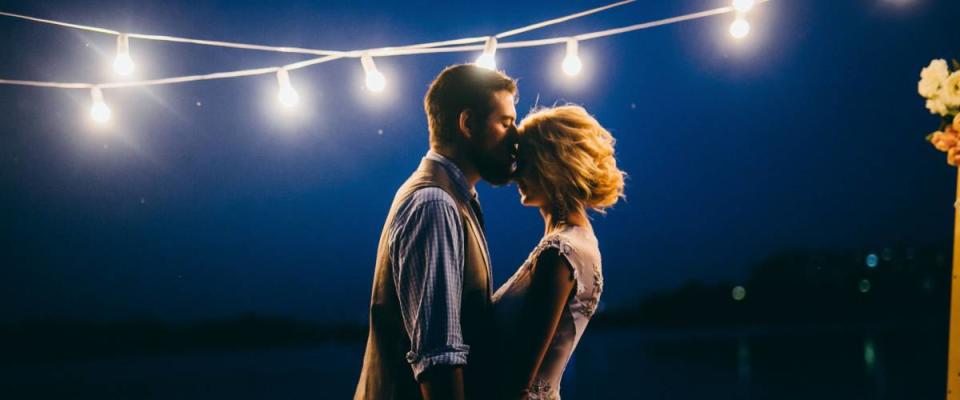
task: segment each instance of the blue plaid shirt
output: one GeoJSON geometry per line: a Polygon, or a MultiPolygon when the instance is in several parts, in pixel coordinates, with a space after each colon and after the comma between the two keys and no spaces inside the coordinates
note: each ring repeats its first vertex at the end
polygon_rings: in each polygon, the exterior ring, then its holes
{"type": "MultiPolygon", "coordinates": [[[[440,188],[428,187],[416,191],[399,205],[390,233],[390,249],[394,267],[394,276],[404,325],[412,346],[406,356],[418,381],[423,372],[435,365],[466,365],[469,348],[463,341],[460,323],[460,307],[464,266],[464,231],[457,205],[452,197],[440,188]]],[[[452,161],[431,150],[424,158],[440,163],[451,177],[457,190],[468,199],[476,199],[476,191],[467,181],[462,172],[452,161]]]]}

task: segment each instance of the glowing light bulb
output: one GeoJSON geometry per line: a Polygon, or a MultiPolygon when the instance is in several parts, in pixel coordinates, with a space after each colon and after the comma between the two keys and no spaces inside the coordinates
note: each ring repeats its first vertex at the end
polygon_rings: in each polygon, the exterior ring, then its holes
{"type": "Polygon", "coordinates": [[[128,76],[134,71],[134,63],[129,53],[129,43],[127,35],[123,34],[119,34],[117,41],[117,53],[113,65],[114,71],[121,76],[128,76]]]}
{"type": "Polygon", "coordinates": [[[567,40],[567,52],[562,64],[563,71],[569,76],[577,76],[582,69],[582,63],[578,55],[578,42],[574,39],[567,40]]]}
{"type": "Polygon", "coordinates": [[[378,93],[383,91],[386,85],[386,80],[383,74],[378,71],[371,56],[367,55],[363,55],[361,58],[361,62],[366,74],[366,86],[368,90],[378,93]]]}
{"type": "Polygon", "coordinates": [[[489,37],[486,42],[484,48],[483,53],[478,57],[476,61],[476,65],[480,67],[492,70],[496,70],[496,64],[495,55],[496,51],[497,41],[495,37],[489,37]]]}
{"type": "Polygon", "coordinates": [[[737,39],[741,39],[745,37],[749,34],[750,30],[750,24],[746,20],[742,18],[737,18],[730,26],[729,31],[732,36],[737,39]]]}
{"type": "Polygon", "coordinates": [[[95,122],[102,123],[108,122],[111,116],[111,111],[107,105],[102,102],[94,103],[91,109],[91,117],[95,122]]]}
{"type": "Polygon", "coordinates": [[[112,114],[109,107],[104,102],[101,90],[97,87],[91,88],[92,106],[90,112],[91,118],[98,123],[103,123],[108,122],[112,114]]]}
{"type": "Polygon", "coordinates": [[[115,58],[113,65],[115,72],[123,76],[129,76],[133,72],[134,66],[132,58],[127,54],[120,54],[115,58]]]}
{"type": "Polygon", "coordinates": [[[382,92],[386,85],[386,80],[382,73],[376,71],[367,75],[366,80],[366,85],[369,90],[375,92],[382,92]]]}
{"type": "Polygon", "coordinates": [[[278,100],[284,107],[289,108],[295,107],[299,102],[299,96],[295,89],[291,85],[288,71],[282,68],[278,70],[277,75],[279,88],[278,95],[278,100]]]}
{"type": "Polygon", "coordinates": [[[281,87],[278,93],[278,98],[281,104],[286,107],[291,108],[296,106],[299,102],[299,96],[295,89],[291,87],[281,87]]]}
{"type": "Polygon", "coordinates": [[[733,8],[737,11],[741,13],[745,13],[751,10],[755,4],[755,0],[733,0],[733,8]]]}
{"type": "Polygon", "coordinates": [[[493,54],[483,54],[476,59],[476,64],[480,67],[492,70],[496,70],[496,62],[493,54]]]}

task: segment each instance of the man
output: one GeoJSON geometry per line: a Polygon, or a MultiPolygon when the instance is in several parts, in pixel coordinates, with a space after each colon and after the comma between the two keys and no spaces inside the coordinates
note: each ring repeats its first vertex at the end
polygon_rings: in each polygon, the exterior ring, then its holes
{"type": "Polygon", "coordinates": [[[492,326],[490,262],[475,185],[481,178],[495,185],[508,183],[516,160],[516,82],[504,74],[466,64],[449,67],[440,73],[429,88],[424,101],[429,127],[430,149],[418,168],[397,192],[382,231],[374,275],[370,311],[370,330],[355,399],[482,399],[486,384],[480,377],[480,371],[485,370],[495,332],[492,326]]]}

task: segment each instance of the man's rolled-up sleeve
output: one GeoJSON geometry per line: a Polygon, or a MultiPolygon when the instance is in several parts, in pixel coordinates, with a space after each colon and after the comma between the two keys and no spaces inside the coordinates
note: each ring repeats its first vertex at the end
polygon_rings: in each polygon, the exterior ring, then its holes
{"type": "Polygon", "coordinates": [[[412,368],[415,377],[419,380],[423,372],[436,365],[466,365],[469,348],[463,341],[460,324],[460,312],[463,272],[463,231],[456,205],[450,195],[438,188],[420,189],[412,195],[395,231],[394,240],[394,276],[404,325],[410,339],[411,347],[406,357],[412,368]]]}

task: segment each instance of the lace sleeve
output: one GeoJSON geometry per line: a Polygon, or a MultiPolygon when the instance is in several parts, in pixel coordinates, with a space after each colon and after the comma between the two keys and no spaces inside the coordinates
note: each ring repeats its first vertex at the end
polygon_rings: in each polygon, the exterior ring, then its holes
{"type": "Polygon", "coordinates": [[[555,235],[546,238],[539,244],[535,252],[537,256],[547,249],[557,249],[560,255],[567,261],[566,264],[571,268],[571,272],[575,280],[576,290],[576,297],[579,298],[586,290],[582,281],[579,269],[578,264],[573,256],[574,251],[573,247],[568,240],[559,235],[555,235]]]}
{"type": "Polygon", "coordinates": [[[576,290],[575,299],[571,305],[571,309],[580,313],[589,318],[595,313],[603,287],[603,280],[602,275],[598,267],[588,261],[584,261],[577,253],[576,249],[567,238],[557,235],[546,238],[539,244],[535,252],[537,256],[545,250],[550,248],[557,249],[560,255],[564,257],[574,277],[576,290]]]}

